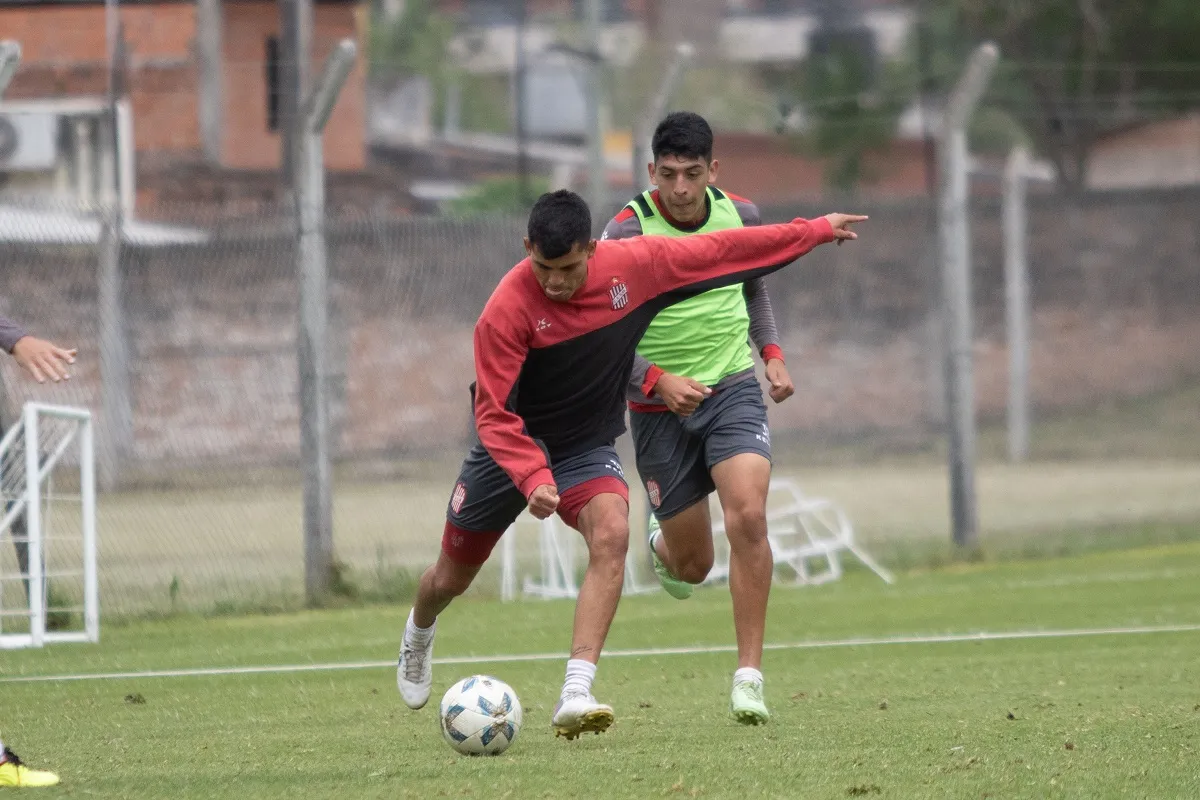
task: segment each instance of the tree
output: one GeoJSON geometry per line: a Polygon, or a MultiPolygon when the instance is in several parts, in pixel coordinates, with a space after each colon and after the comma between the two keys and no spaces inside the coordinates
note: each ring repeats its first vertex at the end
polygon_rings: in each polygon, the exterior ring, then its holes
{"type": "Polygon", "coordinates": [[[899,115],[918,93],[915,70],[906,61],[881,62],[865,27],[822,31],[813,41],[809,57],[798,66],[764,71],[764,78],[768,87],[778,98],[782,115],[787,118],[795,107],[804,115],[803,131],[797,137],[800,147],[825,160],[824,182],[831,188],[846,191],[867,178],[866,155],[882,148],[894,139],[899,115]]]}
{"type": "MultiPolygon", "coordinates": [[[[522,196],[522,187],[518,178],[512,177],[497,177],[483,181],[462,197],[448,202],[445,207],[445,213],[450,216],[461,217],[501,214],[517,215],[525,213],[530,205],[530,199],[522,196]]],[[[530,181],[529,193],[534,197],[549,190],[549,180],[534,176],[530,181]]]]}
{"type": "Polygon", "coordinates": [[[993,90],[991,102],[1005,108],[1025,122],[1041,152],[1054,162],[1065,185],[1078,188],[1085,180],[1088,153],[1099,137],[1122,125],[1149,120],[1196,106],[1195,72],[1179,67],[1200,62],[1200,17],[1195,0],[1145,0],[1136,4],[1119,0],[940,0],[955,16],[960,28],[976,41],[991,39],[999,44],[1010,87],[1002,95],[993,90]]]}
{"type": "Polygon", "coordinates": [[[425,75],[437,86],[443,86],[454,64],[448,49],[455,30],[454,20],[436,10],[434,0],[405,0],[402,14],[390,21],[377,9],[374,14],[371,25],[369,66],[373,75],[386,79],[405,78],[416,74],[425,75]]]}

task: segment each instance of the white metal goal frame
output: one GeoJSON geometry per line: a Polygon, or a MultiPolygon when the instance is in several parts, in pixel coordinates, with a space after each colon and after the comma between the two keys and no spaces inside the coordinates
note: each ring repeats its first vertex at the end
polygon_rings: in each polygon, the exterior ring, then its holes
{"type": "MultiPolygon", "coordinates": [[[[807,496],[795,481],[787,478],[772,478],[770,486],[771,501],[768,512],[768,537],[776,567],[774,581],[784,582],[789,571],[794,584],[817,585],[842,578],[841,556],[852,555],[885,582],[891,584],[895,579],[891,572],[877,562],[855,539],[853,526],[845,512],[829,499],[807,496]]],[[[569,529],[554,516],[538,522],[538,547],[539,575],[527,575],[519,582],[517,529],[524,523],[537,521],[523,514],[521,519],[507,530],[502,539],[501,600],[512,601],[520,594],[548,599],[577,597],[579,588],[577,578],[577,533],[569,529]]],[[[704,584],[724,583],[729,578],[729,551],[721,510],[714,497],[712,504],[715,562],[704,584]]],[[[623,594],[640,594],[657,590],[657,582],[645,583],[639,579],[639,554],[631,547],[626,562],[623,594]]]]}
{"type": "MultiPolygon", "coordinates": [[[[97,568],[96,505],[93,422],[89,410],[32,402],[25,404],[19,419],[0,440],[0,539],[11,538],[14,544],[27,546],[27,566],[19,566],[15,575],[0,574],[0,579],[24,581],[25,604],[16,608],[0,607],[0,649],[35,647],[57,642],[96,642],[99,638],[99,593],[97,568]],[[50,531],[50,516],[45,513],[48,502],[76,502],[80,503],[78,569],[70,569],[47,563],[47,542],[54,538],[73,539],[75,532],[59,537],[57,531],[50,531]],[[79,579],[82,585],[80,605],[49,609],[47,603],[50,579],[79,579]],[[67,456],[77,444],[78,494],[58,490],[54,483],[55,469],[63,465],[73,466],[67,456]],[[50,612],[64,612],[81,623],[74,629],[61,629],[49,623],[50,612]],[[16,521],[24,516],[25,535],[13,535],[16,521]],[[20,632],[12,632],[13,620],[23,620],[20,632]],[[49,424],[50,419],[63,424],[49,424]]],[[[0,581],[0,604],[5,595],[0,581]]]]}

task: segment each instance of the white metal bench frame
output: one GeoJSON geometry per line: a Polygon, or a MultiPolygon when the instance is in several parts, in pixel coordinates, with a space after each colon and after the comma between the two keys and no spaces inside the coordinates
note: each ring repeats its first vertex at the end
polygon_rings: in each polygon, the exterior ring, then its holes
{"type": "MultiPolygon", "coordinates": [[[[776,568],[775,580],[780,581],[780,566],[794,573],[793,584],[816,585],[839,579],[843,574],[841,556],[844,552],[852,555],[888,584],[894,583],[894,576],[855,542],[853,526],[844,511],[830,500],[806,496],[795,480],[784,478],[773,478],[770,484],[767,515],[768,535],[776,568]],[[773,506],[770,501],[780,495],[784,501],[773,506]],[[814,562],[825,562],[814,570],[814,562]]],[[[727,582],[729,574],[729,550],[723,517],[714,495],[713,529],[715,558],[713,567],[704,583],[727,582]]]]}

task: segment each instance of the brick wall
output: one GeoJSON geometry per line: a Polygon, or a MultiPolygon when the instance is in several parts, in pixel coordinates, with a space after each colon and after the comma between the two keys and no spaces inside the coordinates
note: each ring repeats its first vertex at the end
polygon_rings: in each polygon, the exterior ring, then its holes
{"type": "MultiPolygon", "coordinates": [[[[227,109],[237,109],[227,115],[222,153],[225,167],[253,169],[277,168],[280,156],[279,134],[268,130],[266,62],[267,38],[278,34],[278,9],[274,2],[246,2],[225,5],[224,54],[226,66],[223,89],[227,109]]],[[[365,58],[360,54],[325,130],[325,156],[327,169],[335,170],[359,170],[365,166],[365,58]]],[[[343,37],[359,41],[356,7],[349,4],[315,5],[314,11],[312,76],[314,80],[326,58],[343,37]]]]}
{"type": "MultiPolygon", "coordinates": [[[[198,71],[196,56],[196,8],[191,2],[126,6],[119,10],[130,58],[129,84],[134,116],[135,147],[139,153],[194,151],[199,148],[198,71]]],[[[104,6],[85,5],[0,8],[0,32],[23,43],[23,62],[6,96],[13,99],[105,95],[107,86],[104,6]]],[[[267,129],[266,38],[278,34],[278,6],[271,2],[240,2],[224,4],[224,166],[237,169],[276,169],[279,163],[279,136],[267,129]]],[[[325,130],[326,167],[336,171],[362,170],[366,161],[365,122],[365,59],[361,53],[325,130]]],[[[314,77],[337,42],[347,37],[359,42],[359,8],[350,2],[314,6],[314,77]]]]}
{"type": "MultiPolygon", "coordinates": [[[[196,28],[195,7],[189,3],[125,6],[119,10],[130,58],[129,85],[134,118],[135,147],[139,152],[162,150],[188,150],[199,146],[196,93],[197,75],[192,46],[196,28]]],[[[76,5],[0,8],[0,29],[6,37],[22,42],[23,62],[5,96],[14,99],[104,95],[107,89],[105,21],[104,5],[76,5]]]]}

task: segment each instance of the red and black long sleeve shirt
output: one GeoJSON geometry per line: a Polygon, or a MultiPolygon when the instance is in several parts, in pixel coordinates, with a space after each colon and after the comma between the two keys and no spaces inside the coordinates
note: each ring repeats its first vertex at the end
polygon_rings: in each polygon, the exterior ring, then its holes
{"type": "Polygon", "coordinates": [[[624,432],[624,396],[638,342],[659,310],[701,292],[765,275],[789,264],[818,245],[835,240],[829,221],[822,218],[676,238],[649,236],[598,243],[584,283],[566,303],[548,299],[538,284],[529,258],[516,265],[498,284],[475,326],[474,345],[476,375],[475,420],[481,443],[526,497],[540,484],[553,484],[549,463],[611,442],[624,432]]]}

